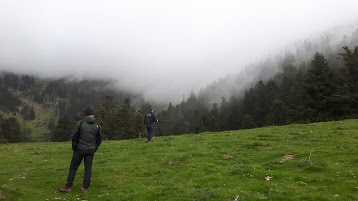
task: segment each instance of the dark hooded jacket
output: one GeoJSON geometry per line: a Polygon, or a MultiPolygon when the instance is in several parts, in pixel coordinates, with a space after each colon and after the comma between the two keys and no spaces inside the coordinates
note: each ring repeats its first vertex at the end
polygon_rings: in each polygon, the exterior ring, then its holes
{"type": "Polygon", "coordinates": [[[77,122],[77,123],[73,132],[72,139],[72,149],[75,150],[97,150],[100,145],[102,141],[101,134],[102,134],[102,130],[100,125],[96,122],[95,117],[90,117],[86,116],[83,120],[77,122]]]}
{"type": "Polygon", "coordinates": [[[151,112],[147,113],[144,117],[144,124],[145,124],[150,127],[154,126],[157,121],[158,121],[155,116],[153,112],[151,112]]]}

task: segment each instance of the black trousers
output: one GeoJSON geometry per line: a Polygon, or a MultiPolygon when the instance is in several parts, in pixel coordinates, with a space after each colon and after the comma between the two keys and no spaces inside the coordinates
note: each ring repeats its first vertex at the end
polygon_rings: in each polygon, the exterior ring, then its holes
{"type": "Polygon", "coordinates": [[[148,131],[147,136],[147,141],[151,141],[153,136],[154,130],[153,126],[147,126],[147,133],[148,131]]]}
{"type": "Polygon", "coordinates": [[[95,150],[77,150],[79,151],[75,151],[74,150],[69,169],[66,186],[68,188],[72,188],[74,179],[79,165],[80,165],[83,159],[84,159],[84,164],[85,170],[82,187],[86,189],[90,186],[91,175],[92,169],[92,164],[94,156],[95,150]]]}

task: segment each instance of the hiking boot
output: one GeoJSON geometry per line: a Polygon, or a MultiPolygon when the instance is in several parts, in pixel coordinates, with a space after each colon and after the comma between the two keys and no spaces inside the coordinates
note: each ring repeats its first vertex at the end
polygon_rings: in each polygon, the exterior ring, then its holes
{"type": "Polygon", "coordinates": [[[82,187],[82,185],[80,190],[82,193],[86,193],[87,191],[87,189],[82,187]]]}
{"type": "Polygon", "coordinates": [[[68,193],[72,191],[72,189],[71,188],[63,187],[58,190],[61,192],[63,192],[68,193]]]}

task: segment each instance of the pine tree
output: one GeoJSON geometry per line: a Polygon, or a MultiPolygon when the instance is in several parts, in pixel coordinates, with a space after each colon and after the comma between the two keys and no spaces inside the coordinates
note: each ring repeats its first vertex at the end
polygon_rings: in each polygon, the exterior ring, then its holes
{"type": "Polygon", "coordinates": [[[219,122],[219,126],[220,130],[227,130],[229,129],[229,125],[228,125],[230,113],[229,104],[224,96],[223,98],[222,96],[220,107],[219,116],[218,118],[219,122]]]}
{"type": "Polygon", "coordinates": [[[246,114],[243,119],[242,123],[241,124],[241,128],[244,129],[256,128],[257,127],[253,119],[250,115],[246,114]]]}
{"type": "Polygon", "coordinates": [[[74,127],[74,122],[71,122],[68,116],[66,115],[65,115],[61,117],[60,118],[57,123],[57,125],[53,133],[52,137],[52,141],[60,142],[69,141],[71,138],[74,127]]]}
{"type": "Polygon", "coordinates": [[[47,128],[49,129],[47,130],[53,131],[56,127],[55,119],[53,118],[51,118],[49,122],[47,128]]]}
{"type": "Polygon", "coordinates": [[[219,110],[218,105],[219,104],[215,103],[212,105],[212,109],[210,111],[210,124],[209,128],[211,128],[208,130],[213,131],[219,131],[219,125],[218,121],[219,115],[219,110]]]}
{"type": "Polygon", "coordinates": [[[20,125],[17,119],[12,117],[11,117],[7,119],[1,124],[1,129],[3,133],[3,137],[5,138],[7,142],[13,143],[20,142],[21,130],[20,125]]]}
{"type": "Polygon", "coordinates": [[[303,94],[305,109],[306,117],[311,121],[326,121],[332,118],[331,112],[334,106],[333,95],[335,93],[336,89],[333,82],[334,73],[329,67],[327,61],[322,54],[316,53],[311,63],[311,67],[305,75],[303,86],[304,94],[303,94]]]}
{"type": "Polygon", "coordinates": [[[284,105],[284,103],[280,100],[274,100],[271,106],[269,115],[267,117],[266,121],[266,125],[283,125],[287,123],[288,111],[288,107],[284,105]]]}
{"type": "Polygon", "coordinates": [[[136,124],[136,116],[134,108],[131,107],[129,98],[125,98],[124,102],[120,108],[119,109],[118,118],[118,122],[120,130],[119,137],[121,139],[129,139],[136,138],[138,135],[138,128],[136,124]]]}
{"type": "Polygon", "coordinates": [[[29,111],[29,117],[28,115],[29,119],[30,120],[34,120],[36,116],[35,112],[34,107],[31,107],[29,111]]]}
{"type": "Polygon", "coordinates": [[[335,107],[333,107],[332,111],[332,115],[335,117],[339,118],[343,118],[355,113],[355,108],[354,99],[350,90],[350,80],[347,67],[345,66],[341,66],[343,67],[338,68],[334,77],[334,84],[336,85],[337,89],[335,93],[333,95],[333,99],[335,107]]]}
{"type": "Polygon", "coordinates": [[[200,121],[199,126],[202,132],[204,132],[210,130],[210,121],[207,115],[205,114],[204,114],[200,117],[200,121]]]}
{"type": "Polygon", "coordinates": [[[104,103],[100,105],[97,109],[96,116],[97,121],[99,122],[102,127],[104,135],[109,139],[121,139],[120,134],[121,129],[122,129],[118,118],[119,116],[119,110],[120,108],[117,103],[114,102],[113,97],[114,96],[105,96],[106,99],[104,103]]]}
{"type": "MultiPolygon", "coordinates": [[[[231,130],[235,130],[240,128],[240,126],[243,116],[241,116],[240,104],[244,105],[242,107],[243,108],[247,107],[246,106],[246,103],[245,106],[242,100],[240,103],[234,96],[231,96],[229,100],[229,106],[228,104],[229,110],[229,114],[228,129],[231,130]]],[[[242,111],[247,111],[243,109],[242,111]]]]}
{"type": "Polygon", "coordinates": [[[5,140],[4,134],[0,125],[0,143],[6,143],[6,138],[5,140]]]}
{"type": "MultiPolygon", "coordinates": [[[[344,50],[345,51],[339,54],[343,59],[345,67],[347,72],[346,72],[348,76],[343,76],[346,78],[349,90],[349,98],[350,96],[349,105],[350,110],[351,108],[351,113],[357,115],[358,113],[358,47],[355,47],[353,51],[351,50],[347,47],[343,47],[344,50]]],[[[358,35],[358,31],[357,29],[356,35],[358,35]]]]}
{"type": "Polygon", "coordinates": [[[252,116],[257,126],[260,127],[265,125],[265,121],[269,112],[270,107],[274,98],[275,98],[275,94],[278,90],[278,88],[274,81],[270,81],[265,85],[263,81],[259,81],[256,85],[254,89],[254,94],[255,100],[254,98],[255,103],[254,108],[252,114],[252,116]]]}

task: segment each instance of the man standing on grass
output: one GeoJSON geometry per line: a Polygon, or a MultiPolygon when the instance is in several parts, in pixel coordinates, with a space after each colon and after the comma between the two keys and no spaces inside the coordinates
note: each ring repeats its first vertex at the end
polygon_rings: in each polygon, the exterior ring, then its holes
{"type": "Polygon", "coordinates": [[[154,131],[154,126],[157,121],[158,123],[158,121],[155,116],[153,112],[154,112],[154,109],[152,108],[151,107],[149,113],[147,113],[144,117],[144,124],[146,124],[148,134],[147,135],[147,141],[145,142],[149,142],[153,140],[152,139],[154,131]]]}
{"type": "Polygon", "coordinates": [[[84,112],[86,117],[82,120],[77,122],[72,137],[72,147],[73,153],[69,169],[66,186],[60,189],[61,192],[71,192],[72,190],[73,183],[78,167],[84,158],[84,163],[85,171],[84,176],[83,183],[80,189],[81,192],[86,192],[90,185],[91,174],[92,168],[92,163],[95,153],[100,145],[102,140],[101,136],[102,130],[100,126],[96,121],[93,110],[91,108],[87,108],[84,112]]]}

